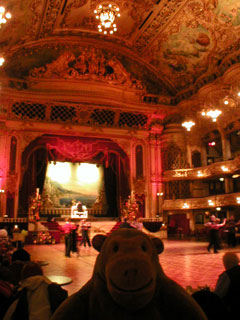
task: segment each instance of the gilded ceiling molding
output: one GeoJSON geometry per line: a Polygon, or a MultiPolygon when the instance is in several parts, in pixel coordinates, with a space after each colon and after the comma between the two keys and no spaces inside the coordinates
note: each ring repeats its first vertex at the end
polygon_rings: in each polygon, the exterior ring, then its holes
{"type": "Polygon", "coordinates": [[[47,7],[45,11],[45,18],[43,23],[41,27],[41,32],[40,30],[39,37],[40,39],[46,37],[51,34],[52,34],[53,30],[54,30],[55,22],[60,11],[62,2],[61,0],[49,0],[47,4],[47,7]]]}
{"type": "MultiPolygon", "coordinates": [[[[66,28],[70,26],[67,24],[67,20],[69,13],[70,15],[71,10],[75,10],[80,8],[85,5],[88,1],[89,0],[73,0],[72,2],[68,2],[65,8],[63,13],[64,15],[61,25],[61,27],[66,28]]],[[[87,24],[87,28],[88,26],[91,30],[91,27],[94,28],[96,27],[96,22],[93,27],[92,25],[93,19],[96,20],[95,17],[85,17],[90,19],[86,19],[85,22],[89,21],[89,23],[87,24]],[[90,22],[91,20],[91,24],[90,22]]],[[[73,27],[79,27],[82,25],[76,25],[73,27]]]]}
{"type": "Polygon", "coordinates": [[[163,28],[172,17],[187,1],[185,0],[171,1],[167,1],[162,2],[162,7],[160,7],[160,9],[158,13],[151,22],[144,30],[142,34],[140,36],[136,41],[135,43],[135,47],[142,52],[146,47],[156,36],[159,32],[161,28],[163,28]]]}
{"type": "Polygon", "coordinates": [[[106,58],[103,53],[99,53],[93,48],[90,52],[84,49],[77,57],[70,51],[66,51],[59,56],[56,60],[51,63],[39,68],[33,68],[29,73],[29,78],[40,79],[66,79],[89,80],[104,82],[113,85],[122,85],[137,90],[144,90],[144,88],[140,81],[132,77],[132,75],[125,69],[120,61],[114,56],[106,58]]]}

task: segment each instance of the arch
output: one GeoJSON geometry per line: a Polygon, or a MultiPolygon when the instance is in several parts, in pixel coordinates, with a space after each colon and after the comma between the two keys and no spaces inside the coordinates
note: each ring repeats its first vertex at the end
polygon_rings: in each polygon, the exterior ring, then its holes
{"type": "Polygon", "coordinates": [[[99,139],[87,137],[57,136],[51,135],[44,135],[37,138],[28,145],[22,154],[22,174],[19,195],[19,208],[22,215],[26,215],[28,208],[28,199],[35,191],[38,187],[41,193],[43,189],[44,180],[46,173],[47,161],[54,161],[78,163],[85,162],[92,163],[103,166],[104,170],[104,183],[108,207],[105,216],[118,216],[120,205],[120,198],[125,198],[130,194],[129,179],[129,161],[128,157],[125,153],[116,143],[109,139],[99,139]]]}

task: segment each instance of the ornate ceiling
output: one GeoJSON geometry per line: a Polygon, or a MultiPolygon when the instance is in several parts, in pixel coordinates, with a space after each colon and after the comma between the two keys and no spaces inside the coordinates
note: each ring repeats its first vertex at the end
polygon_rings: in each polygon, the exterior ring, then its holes
{"type": "MultiPolygon", "coordinates": [[[[120,8],[121,17],[117,21],[118,31],[112,35],[104,35],[99,33],[97,27],[98,23],[93,12],[97,5],[104,1],[94,0],[1,0],[1,4],[5,6],[12,14],[12,19],[0,29],[0,51],[6,61],[1,71],[1,77],[15,80],[52,79],[60,79],[73,78],[79,81],[93,80],[100,82],[104,73],[104,81],[111,85],[120,85],[142,91],[146,95],[150,94],[162,97],[158,101],[165,104],[182,106],[183,111],[185,99],[192,99],[202,91],[202,100],[212,94],[213,88],[219,98],[219,87],[223,98],[222,90],[225,82],[227,87],[232,80],[232,69],[237,70],[240,59],[240,6],[238,0],[113,0],[120,8]],[[102,59],[104,66],[103,72],[94,70],[87,73],[76,67],[81,61],[83,55],[89,59],[102,59]],[[120,80],[110,76],[110,69],[124,75],[120,80]],[[210,91],[202,89],[211,84],[215,84],[210,91]],[[224,77],[228,72],[229,76],[226,81],[224,77]]],[[[192,112],[196,110],[193,105],[192,112]]]]}

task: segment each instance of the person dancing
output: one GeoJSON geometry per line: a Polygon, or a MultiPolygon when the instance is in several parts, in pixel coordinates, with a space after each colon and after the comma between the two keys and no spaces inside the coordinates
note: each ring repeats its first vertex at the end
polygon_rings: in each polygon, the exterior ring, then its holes
{"type": "Polygon", "coordinates": [[[68,218],[65,220],[66,222],[62,227],[63,232],[64,230],[65,240],[65,255],[66,257],[70,257],[71,248],[72,244],[72,241],[71,232],[74,227],[72,223],[71,222],[70,218],[68,218]]]}
{"type": "Polygon", "coordinates": [[[87,219],[83,219],[81,225],[82,241],[81,239],[80,245],[80,247],[83,243],[85,248],[86,246],[86,242],[90,248],[91,246],[91,245],[89,237],[89,229],[91,228],[91,224],[87,219]]]}
{"type": "Polygon", "coordinates": [[[219,245],[219,229],[225,225],[227,220],[226,217],[223,221],[223,223],[217,223],[219,222],[219,218],[218,220],[215,215],[213,215],[210,217],[210,221],[206,223],[205,224],[206,227],[209,228],[209,244],[207,248],[207,249],[210,253],[210,250],[213,246],[214,250],[214,253],[218,253],[219,245]]]}

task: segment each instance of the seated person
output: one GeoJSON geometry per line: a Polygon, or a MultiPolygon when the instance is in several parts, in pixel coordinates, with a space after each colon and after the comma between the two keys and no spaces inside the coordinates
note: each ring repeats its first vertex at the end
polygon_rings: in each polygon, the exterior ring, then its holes
{"type": "Polygon", "coordinates": [[[206,289],[202,289],[192,294],[192,296],[198,303],[201,307],[205,313],[208,319],[209,320],[230,319],[229,317],[229,313],[226,307],[221,298],[214,293],[206,289]]]}
{"type": "Polygon", "coordinates": [[[214,291],[226,304],[231,312],[237,311],[238,309],[240,298],[240,271],[239,258],[236,253],[232,252],[226,252],[223,257],[223,262],[225,269],[225,271],[219,275],[216,286],[214,291]]]}
{"type": "Polygon", "coordinates": [[[24,261],[28,261],[32,260],[30,258],[30,254],[23,248],[23,244],[24,243],[20,242],[19,241],[17,250],[13,252],[12,257],[12,262],[17,261],[21,261],[26,262],[24,261]]]}
{"type": "Polygon", "coordinates": [[[21,284],[18,298],[11,304],[6,313],[3,319],[5,320],[28,319],[49,319],[53,313],[57,308],[68,296],[67,291],[63,289],[55,283],[52,283],[48,278],[44,277],[42,269],[37,263],[32,262],[28,262],[23,266],[21,273],[21,284]]]}
{"type": "Polygon", "coordinates": [[[77,211],[79,212],[83,212],[83,209],[81,201],[80,200],[77,204],[77,211]]]}

